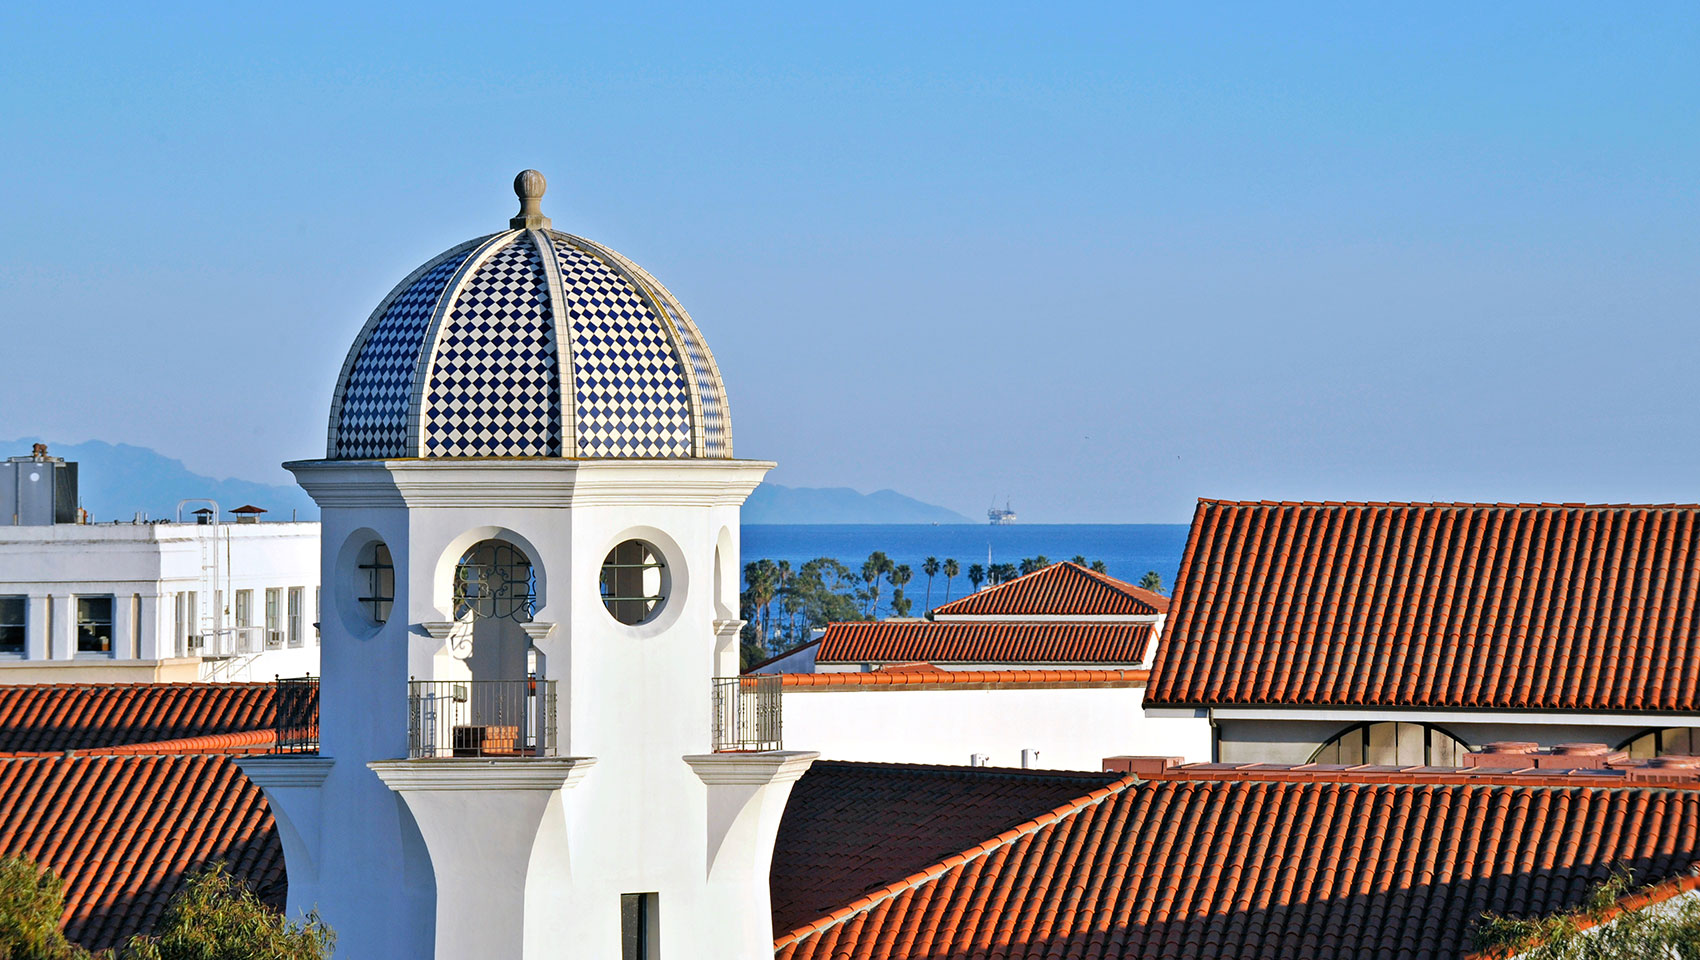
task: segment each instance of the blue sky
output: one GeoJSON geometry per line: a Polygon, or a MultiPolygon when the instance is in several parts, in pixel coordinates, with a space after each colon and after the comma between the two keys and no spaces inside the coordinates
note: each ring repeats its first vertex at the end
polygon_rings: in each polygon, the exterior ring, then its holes
{"type": "Polygon", "coordinates": [[[407,6],[384,9],[148,5],[114,13],[9,4],[0,18],[0,312],[6,337],[0,432],[150,445],[202,472],[281,482],[280,461],[320,455],[331,384],[356,329],[387,288],[439,249],[506,225],[515,170],[543,169],[555,226],[603,241],[647,266],[686,303],[710,339],[730,388],[739,455],[779,460],[778,483],[890,488],[972,514],[1007,496],[1027,520],[1185,521],[1195,497],[1655,501],[1699,499],[1700,8],[1691,4],[926,6],[862,5],[407,6]]]}

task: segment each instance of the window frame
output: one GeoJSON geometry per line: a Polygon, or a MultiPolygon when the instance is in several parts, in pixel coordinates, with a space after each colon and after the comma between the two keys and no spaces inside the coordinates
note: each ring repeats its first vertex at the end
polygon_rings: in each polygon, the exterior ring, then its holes
{"type": "Polygon", "coordinates": [[[298,648],[304,645],[303,621],[304,617],[304,587],[288,587],[287,596],[287,645],[292,648],[298,648]]]}
{"type": "Polygon", "coordinates": [[[8,620],[6,613],[0,612],[0,638],[4,637],[9,630],[16,630],[17,644],[15,650],[0,646],[0,658],[23,658],[28,655],[29,595],[0,595],[0,611],[3,611],[8,604],[14,602],[18,604],[15,622],[8,620]]]}
{"type": "Polygon", "coordinates": [[[87,659],[112,658],[116,657],[115,636],[116,598],[110,594],[76,595],[72,598],[75,634],[73,657],[87,659]],[[85,627],[105,626],[105,650],[91,650],[83,648],[85,627]],[[105,602],[105,617],[104,621],[85,617],[85,604],[96,604],[105,602]]]}

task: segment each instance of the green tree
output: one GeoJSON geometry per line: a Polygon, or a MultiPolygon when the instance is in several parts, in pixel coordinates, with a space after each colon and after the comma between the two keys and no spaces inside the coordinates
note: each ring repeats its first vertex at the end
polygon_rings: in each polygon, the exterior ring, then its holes
{"type": "Polygon", "coordinates": [[[967,575],[973,588],[973,592],[978,592],[982,584],[987,579],[987,570],[981,564],[973,563],[968,569],[967,575]]]}
{"type": "Polygon", "coordinates": [[[1016,579],[1018,575],[1016,564],[1008,563],[993,564],[988,571],[989,578],[994,585],[1005,583],[1016,579]]]}
{"type": "Polygon", "coordinates": [[[947,581],[946,588],[946,602],[948,603],[951,597],[951,588],[953,579],[962,572],[957,560],[953,558],[947,558],[944,562],[942,568],[947,581]]]}
{"type": "Polygon", "coordinates": [[[1695,960],[1700,957],[1700,901],[1690,897],[1656,903],[1635,910],[1613,913],[1623,897],[1635,891],[1630,873],[1621,870],[1590,890],[1580,910],[1548,917],[1514,918],[1491,912],[1483,914],[1473,931],[1476,949],[1491,957],[1518,957],[1522,960],[1643,960],[1650,957],[1671,960],[1695,960]]]}
{"type": "Polygon", "coordinates": [[[1085,567],[1088,565],[1087,561],[1084,555],[1077,555],[1072,558],[1070,562],[1078,566],[1085,567]]]}
{"type": "Polygon", "coordinates": [[[895,565],[887,574],[887,578],[893,587],[892,611],[894,616],[907,616],[913,602],[905,595],[903,589],[912,580],[912,569],[907,565],[895,565]],[[900,609],[899,604],[900,598],[902,602],[900,609]]]}
{"type": "Polygon", "coordinates": [[[930,600],[930,593],[933,579],[941,571],[941,564],[936,556],[927,556],[923,561],[921,566],[922,572],[927,576],[927,583],[925,601],[925,609],[931,609],[930,600]]]}
{"type": "Polygon", "coordinates": [[[1108,571],[1106,562],[1100,559],[1092,562],[1090,569],[1098,573],[1107,575],[1108,571]]]}
{"type": "Polygon", "coordinates": [[[861,576],[866,586],[863,596],[866,605],[866,617],[871,618],[878,614],[881,591],[881,578],[889,573],[895,565],[883,551],[872,552],[861,567],[861,576]]]}
{"type": "Polygon", "coordinates": [[[1035,557],[1025,558],[1020,562],[1020,575],[1026,575],[1035,572],[1050,565],[1048,558],[1043,555],[1040,555],[1035,557]]]}
{"type": "Polygon", "coordinates": [[[1161,594],[1164,592],[1162,579],[1160,575],[1157,571],[1152,570],[1147,572],[1137,584],[1140,588],[1161,594]]]}
{"type": "Polygon", "coordinates": [[[747,601],[752,613],[746,618],[757,623],[756,637],[764,647],[771,635],[770,628],[771,605],[778,593],[780,582],[779,566],[771,560],[765,558],[745,564],[744,573],[745,588],[741,600],[747,601]]]}
{"type": "Polygon", "coordinates": [[[172,898],[152,935],[133,937],[123,952],[124,960],[324,960],[332,955],[334,933],[312,913],[296,924],[262,903],[239,879],[231,875],[222,864],[216,864],[190,877],[183,888],[172,898]]]}
{"type": "Polygon", "coordinates": [[[76,960],[88,957],[88,953],[67,940],[60,929],[60,920],[64,907],[64,882],[59,876],[27,859],[8,857],[0,861],[0,960],[76,960]]]}

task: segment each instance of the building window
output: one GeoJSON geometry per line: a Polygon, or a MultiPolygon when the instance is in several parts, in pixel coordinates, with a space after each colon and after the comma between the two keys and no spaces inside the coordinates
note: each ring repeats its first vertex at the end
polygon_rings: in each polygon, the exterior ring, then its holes
{"type": "Polygon", "coordinates": [[[654,893],[621,894],[622,960],[657,960],[658,932],[658,895],[654,893]]]}
{"type": "Polygon", "coordinates": [[[380,625],[388,621],[393,606],[395,576],[392,556],[386,544],[374,541],[362,549],[359,560],[358,602],[371,623],[380,625]]]}
{"type": "Polygon", "coordinates": [[[536,575],[531,562],[524,552],[510,543],[498,540],[485,540],[476,544],[464,554],[456,567],[454,586],[454,612],[457,620],[469,613],[484,619],[510,619],[528,623],[534,614],[536,575]]]}
{"type": "Polygon", "coordinates": [[[1421,724],[1388,721],[1360,724],[1349,728],[1326,743],[1313,754],[1311,762],[1323,764],[1456,767],[1469,747],[1439,728],[1421,724]]]}
{"type": "Polygon", "coordinates": [[[21,656],[25,654],[28,598],[24,596],[0,596],[0,655],[13,656],[21,656]]]}
{"type": "Polygon", "coordinates": [[[304,587],[293,587],[288,589],[288,646],[293,647],[299,647],[303,645],[304,635],[304,620],[303,616],[304,594],[304,587]]]}
{"type": "Polygon", "coordinates": [[[252,606],[253,592],[250,588],[236,591],[235,598],[235,626],[244,627],[252,626],[252,606]]]}
{"type": "Polygon", "coordinates": [[[322,618],[321,595],[321,588],[316,586],[314,593],[314,620],[313,624],[314,632],[314,645],[320,644],[322,618]]]}
{"type": "Polygon", "coordinates": [[[113,597],[101,597],[79,597],[76,601],[77,629],[77,643],[76,654],[81,655],[112,655],[113,617],[113,597]]]}
{"type": "Polygon", "coordinates": [[[1627,751],[1632,759],[1647,759],[1659,756],[1670,755],[1693,756],[1700,747],[1700,730],[1688,728],[1668,728],[1648,731],[1633,738],[1619,748],[1627,751]]]}
{"type": "Polygon", "coordinates": [[[615,619],[624,624],[635,625],[650,621],[658,614],[666,598],[668,580],[666,567],[657,548],[642,540],[628,540],[616,546],[607,556],[601,569],[600,590],[605,607],[615,619]]]}
{"type": "Polygon", "coordinates": [[[281,618],[282,590],[278,588],[267,588],[265,592],[265,625],[267,632],[267,643],[273,646],[281,646],[283,641],[281,618]]]}

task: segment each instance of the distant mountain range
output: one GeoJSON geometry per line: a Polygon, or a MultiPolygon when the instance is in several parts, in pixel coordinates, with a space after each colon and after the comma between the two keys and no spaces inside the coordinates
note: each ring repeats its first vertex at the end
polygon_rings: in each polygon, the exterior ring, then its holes
{"type": "MultiPolygon", "coordinates": [[[[178,502],[187,498],[211,498],[225,511],[248,503],[266,510],[265,520],[289,520],[293,514],[299,520],[318,520],[318,508],[304,490],[294,485],[272,485],[237,479],[216,479],[191,472],[182,462],[141,446],[90,441],[78,444],[49,443],[49,455],[78,463],[78,481],[81,503],[97,522],[132,519],[139,511],[152,519],[174,519],[178,502]]],[[[0,442],[0,459],[28,455],[38,437],[0,442]]]]}
{"type": "MultiPolygon", "coordinates": [[[[267,520],[318,519],[318,509],[306,492],[293,485],[273,485],[238,479],[217,479],[193,473],[182,462],[145,447],[96,441],[74,444],[49,443],[49,455],[79,463],[79,492],[82,505],[98,521],[129,520],[139,512],[153,519],[174,519],[178,501],[199,496],[216,500],[224,511],[248,503],[268,510],[267,520]]],[[[858,523],[965,523],[974,522],[959,513],[887,490],[865,495],[849,488],[796,488],[764,483],[749,497],[742,514],[743,523],[755,524],[858,523]]],[[[39,437],[0,442],[0,459],[26,455],[39,437]]]]}
{"type": "Polygon", "coordinates": [[[888,489],[865,495],[849,488],[794,488],[763,482],[747,500],[742,512],[742,523],[749,524],[867,524],[973,523],[969,518],[946,508],[921,502],[888,489]]]}

